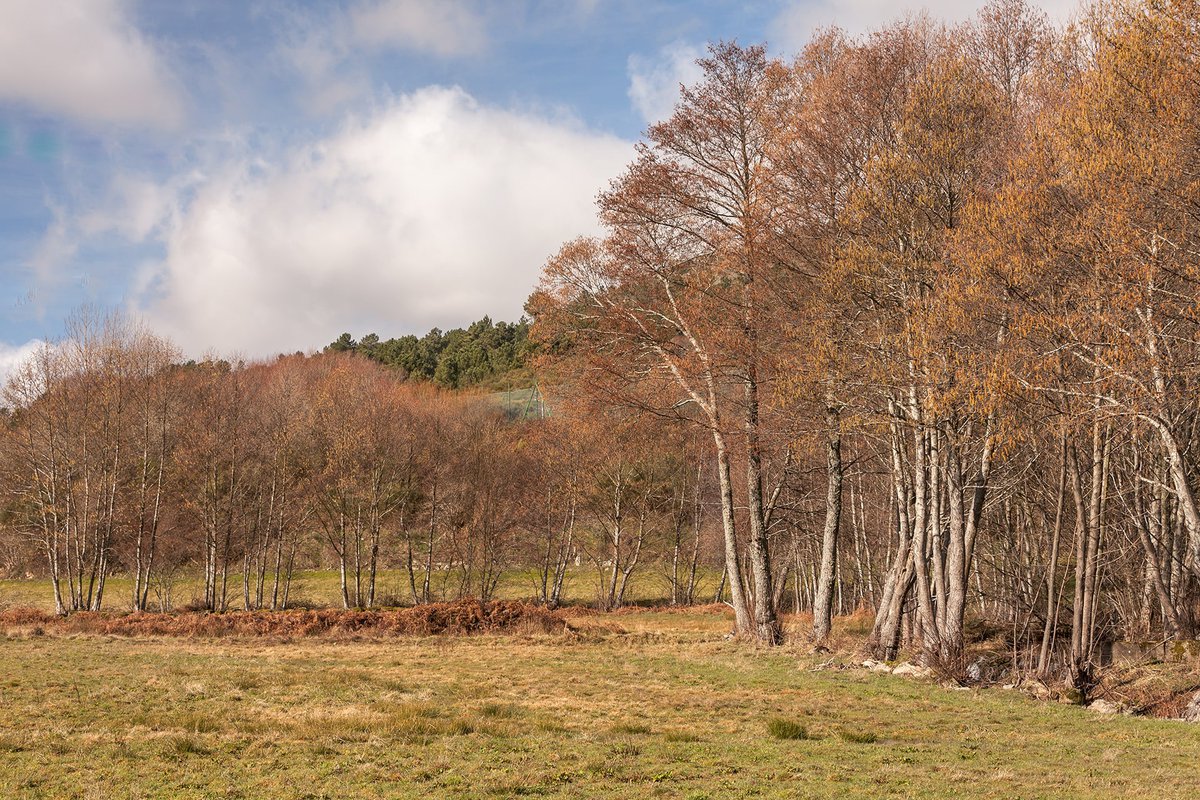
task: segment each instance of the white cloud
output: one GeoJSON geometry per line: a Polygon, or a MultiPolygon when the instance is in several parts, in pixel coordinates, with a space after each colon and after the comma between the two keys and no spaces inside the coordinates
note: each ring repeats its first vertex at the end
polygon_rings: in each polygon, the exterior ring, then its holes
{"type": "Polygon", "coordinates": [[[266,162],[250,159],[213,172],[165,227],[166,258],[143,272],[133,305],[156,328],[194,355],[213,349],[256,356],[321,346],[342,332],[390,334],[463,324],[484,314],[510,319],[518,316],[545,260],[564,239],[595,230],[594,194],[630,160],[633,144],[583,129],[574,122],[480,105],[462,90],[432,87],[398,99],[364,119],[349,122],[339,133],[266,162]]]}
{"type": "Polygon", "coordinates": [[[463,0],[372,0],[361,3],[350,11],[350,20],[355,41],[366,45],[380,47],[392,46],[420,51],[442,56],[457,56],[478,53],[485,47],[487,40],[483,17],[463,0]]]}
{"type": "Polygon", "coordinates": [[[82,236],[94,236],[114,230],[131,241],[143,241],[158,232],[177,208],[178,199],[187,186],[197,180],[195,175],[185,175],[164,183],[147,178],[118,173],[113,179],[107,196],[102,206],[82,214],[77,221],[76,227],[82,236]]]}
{"type": "Polygon", "coordinates": [[[24,103],[46,113],[66,116],[89,123],[175,127],[183,121],[183,104],[160,53],[131,23],[124,0],[0,0],[0,101],[24,103]]]}
{"type": "Polygon", "coordinates": [[[363,50],[405,50],[446,58],[478,54],[487,47],[484,15],[472,5],[456,0],[357,0],[349,7],[333,6],[324,9],[296,10],[280,17],[279,41],[272,55],[301,79],[303,87],[298,96],[299,104],[311,115],[328,117],[372,96],[372,77],[361,57],[363,50]]]}
{"type": "Polygon", "coordinates": [[[298,95],[299,103],[308,113],[319,116],[331,115],[371,95],[370,76],[351,57],[356,47],[348,17],[341,8],[325,14],[314,11],[298,11],[281,17],[282,27],[273,56],[302,80],[302,87],[298,95]]]}
{"type": "Polygon", "coordinates": [[[10,376],[43,346],[43,342],[35,339],[20,345],[13,345],[0,341],[0,397],[2,397],[3,389],[10,376]]]}
{"type": "Polygon", "coordinates": [[[52,215],[52,220],[43,234],[41,241],[31,255],[28,264],[32,269],[39,283],[46,284],[55,278],[59,267],[73,257],[79,248],[71,230],[69,214],[64,208],[56,204],[50,204],[49,209],[52,215]]]}
{"type": "MultiPolygon", "coordinates": [[[[968,21],[988,0],[800,0],[786,7],[777,17],[771,27],[770,43],[777,52],[790,54],[799,51],[809,40],[814,31],[822,28],[839,27],[852,34],[859,34],[880,28],[909,13],[925,10],[935,19],[955,23],[968,21]]],[[[1080,5],[1078,0],[1031,0],[1030,5],[1045,12],[1054,23],[1066,22],[1080,5]]]]}
{"type": "Polygon", "coordinates": [[[629,78],[628,95],[634,107],[648,124],[669,118],[679,97],[679,85],[690,85],[702,76],[702,70],[695,62],[705,54],[700,46],[677,42],[663,48],[652,58],[636,55],[629,56],[627,67],[629,78]]]}

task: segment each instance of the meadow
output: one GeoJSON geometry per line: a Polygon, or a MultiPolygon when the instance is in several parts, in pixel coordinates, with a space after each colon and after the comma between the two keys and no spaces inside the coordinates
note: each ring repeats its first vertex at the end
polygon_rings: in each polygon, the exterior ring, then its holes
{"type": "Polygon", "coordinates": [[[964,690],[851,668],[843,659],[811,654],[801,644],[765,651],[725,639],[731,622],[721,613],[643,611],[572,616],[568,633],[340,639],[187,639],[41,635],[35,630],[9,630],[0,640],[0,796],[38,798],[402,798],[431,797],[692,798],[956,797],[995,798],[1185,797],[1194,795],[1200,727],[1177,722],[1096,714],[1077,707],[1041,702],[1002,689],[964,690]]]}
{"type": "MultiPolygon", "coordinates": [[[[336,569],[298,570],[293,578],[290,595],[290,607],[341,607],[340,578],[336,569]]],[[[48,579],[0,579],[0,608],[26,607],[54,611],[52,588],[48,579]]],[[[601,595],[601,575],[595,567],[586,565],[569,569],[564,580],[563,602],[570,605],[594,603],[601,595]]],[[[634,573],[630,580],[627,601],[634,604],[660,604],[669,601],[669,583],[667,577],[651,570],[634,573]]],[[[536,596],[538,576],[535,570],[510,569],[503,573],[498,583],[494,599],[529,600],[536,596]]],[[[398,606],[412,604],[407,572],[402,569],[380,569],[378,579],[378,606],[398,606]]],[[[171,584],[169,610],[179,610],[203,598],[203,578],[198,574],[183,574],[171,584]]],[[[131,578],[118,574],[107,578],[103,608],[107,610],[124,610],[130,607],[131,578]]],[[[701,569],[699,573],[697,598],[701,603],[710,601],[721,576],[719,570],[701,569]]],[[[432,585],[436,597],[454,598],[457,573],[443,571],[434,573],[432,585]]],[[[242,586],[240,574],[231,574],[228,595],[230,609],[240,609],[242,605],[242,586]]],[[[159,610],[159,595],[152,591],[150,595],[150,610],[159,610]]]]}

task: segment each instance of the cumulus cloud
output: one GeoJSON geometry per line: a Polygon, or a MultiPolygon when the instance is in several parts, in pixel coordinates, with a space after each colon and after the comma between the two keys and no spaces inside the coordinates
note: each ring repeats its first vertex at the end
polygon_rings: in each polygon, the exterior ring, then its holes
{"type": "Polygon", "coordinates": [[[705,54],[701,46],[676,42],[663,48],[653,57],[630,55],[627,65],[629,80],[628,95],[634,107],[648,124],[669,118],[679,97],[680,84],[690,85],[701,77],[702,71],[695,62],[705,54]]]}
{"type": "Polygon", "coordinates": [[[14,345],[0,341],[0,398],[2,398],[3,387],[7,384],[9,377],[35,353],[39,348],[43,346],[43,342],[35,339],[19,345],[14,345]]]}
{"type": "Polygon", "coordinates": [[[160,53],[133,25],[124,0],[89,0],[83,3],[64,0],[0,0],[0,100],[25,104],[45,113],[67,116],[88,123],[177,127],[183,120],[183,104],[160,53]]]}
{"type": "Polygon", "coordinates": [[[392,46],[445,56],[456,56],[477,53],[483,49],[487,41],[483,17],[465,2],[448,2],[444,0],[372,0],[355,6],[350,13],[351,26],[355,39],[362,44],[379,47],[392,46]]]}
{"type": "Polygon", "coordinates": [[[79,234],[85,237],[92,237],[113,231],[132,241],[144,241],[158,234],[178,210],[178,203],[185,190],[202,179],[192,172],[164,181],[154,180],[148,177],[119,173],[113,178],[103,205],[79,215],[75,225],[79,234]]]}
{"type": "MultiPolygon", "coordinates": [[[[986,0],[859,0],[798,0],[785,7],[772,24],[771,44],[784,52],[796,52],[805,45],[815,30],[823,28],[839,27],[853,34],[865,33],[885,25],[909,13],[926,10],[933,18],[953,23],[967,21],[988,1],[986,0]]],[[[1052,21],[1058,23],[1066,22],[1079,5],[1078,0],[1044,0],[1031,4],[1046,12],[1052,21]]]]}
{"type": "Polygon", "coordinates": [[[321,346],[343,331],[389,334],[462,324],[485,314],[507,319],[517,318],[545,260],[566,238],[595,230],[594,194],[632,157],[632,143],[583,129],[577,122],[484,106],[460,89],[431,87],[397,99],[368,117],[346,124],[337,134],[265,162],[254,158],[211,173],[165,226],[166,259],[143,271],[133,304],[157,330],[168,335],[194,356],[212,349],[256,356],[321,346]]]}

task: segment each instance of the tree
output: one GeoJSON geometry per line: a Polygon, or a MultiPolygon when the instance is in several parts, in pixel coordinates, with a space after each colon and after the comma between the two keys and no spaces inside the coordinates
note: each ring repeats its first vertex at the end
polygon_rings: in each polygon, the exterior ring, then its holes
{"type": "Polygon", "coordinates": [[[672,118],[652,127],[634,165],[600,198],[601,216],[609,234],[603,243],[584,239],[569,244],[548,264],[540,290],[529,306],[547,342],[567,328],[586,342],[588,357],[607,358],[606,370],[623,360],[633,368],[619,379],[618,393],[626,391],[632,377],[674,390],[667,409],[695,408],[694,419],[713,436],[722,501],[726,567],[738,632],[769,644],[779,642],[780,630],[775,610],[767,526],[761,392],[772,378],[763,339],[763,273],[769,262],[770,207],[763,202],[762,177],[767,167],[767,132],[761,113],[775,87],[764,48],[721,44],[700,62],[705,78],[694,88],[685,88],[672,118]],[[746,469],[746,524],[751,588],[748,593],[743,582],[732,474],[735,442],[746,469]]]}

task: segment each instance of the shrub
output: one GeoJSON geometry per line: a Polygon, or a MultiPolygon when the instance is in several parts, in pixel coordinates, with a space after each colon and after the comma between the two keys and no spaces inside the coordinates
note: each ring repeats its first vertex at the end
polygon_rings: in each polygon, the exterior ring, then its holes
{"type": "Polygon", "coordinates": [[[30,609],[11,609],[0,612],[0,631],[40,624],[48,633],[88,633],[130,636],[173,636],[197,638],[274,636],[279,637],[300,637],[371,634],[383,636],[452,634],[461,635],[486,632],[553,633],[566,631],[565,621],[559,613],[531,604],[513,601],[479,602],[472,599],[449,603],[432,603],[399,610],[339,610],[237,611],[218,614],[203,612],[163,613],[76,612],[65,618],[30,609]]]}
{"type": "Polygon", "coordinates": [[[970,662],[966,651],[961,648],[944,648],[927,656],[927,666],[931,669],[938,680],[964,686],[972,683],[971,674],[968,668],[970,662]]]}

